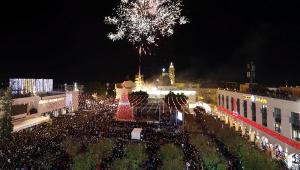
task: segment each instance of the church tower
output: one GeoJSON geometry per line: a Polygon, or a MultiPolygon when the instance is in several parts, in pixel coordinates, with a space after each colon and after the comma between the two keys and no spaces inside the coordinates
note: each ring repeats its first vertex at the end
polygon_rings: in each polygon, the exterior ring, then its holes
{"type": "Polygon", "coordinates": [[[144,78],[142,74],[141,73],[140,68],[139,66],[139,71],[137,75],[135,77],[135,82],[136,90],[140,91],[140,89],[141,91],[144,85],[144,78]]]}
{"type": "Polygon", "coordinates": [[[171,84],[172,85],[176,84],[175,83],[175,68],[172,62],[171,61],[169,68],[169,76],[171,84]]]}

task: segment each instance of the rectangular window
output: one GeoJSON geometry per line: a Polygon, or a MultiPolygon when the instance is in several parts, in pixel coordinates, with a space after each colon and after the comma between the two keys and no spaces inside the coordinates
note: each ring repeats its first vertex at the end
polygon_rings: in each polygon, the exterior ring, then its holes
{"type": "Polygon", "coordinates": [[[237,99],[236,106],[237,104],[237,112],[240,116],[240,99],[237,99]]]}
{"type": "Polygon", "coordinates": [[[222,106],[224,107],[225,106],[224,101],[224,95],[222,95],[222,106]]]}
{"type": "Polygon", "coordinates": [[[281,109],[277,108],[274,108],[274,116],[275,122],[280,123],[281,123],[281,109]]]}
{"type": "Polygon", "coordinates": [[[298,126],[299,127],[293,126],[292,129],[292,138],[298,141],[300,141],[300,127],[298,126]]]}
{"type": "Polygon", "coordinates": [[[234,111],[234,99],[235,98],[231,97],[231,111],[234,111]]]}
{"type": "Polygon", "coordinates": [[[299,126],[300,126],[299,117],[299,113],[292,112],[291,115],[291,121],[292,125],[299,126]]]}
{"type": "Polygon", "coordinates": [[[226,108],[229,109],[229,98],[230,97],[226,96],[226,108]]]}
{"type": "Polygon", "coordinates": [[[219,93],[218,98],[218,105],[221,106],[221,97],[219,93]]]}
{"type": "Polygon", "coordinates": [[[281,133],[281,123],[275,122],[275,130],[276,132],[281,133]]]}
{"type": "Polygon", "coordinates": [[[252,102],[251,106],[252,114],[252,121],[256,121],[256,103],[252,102]]]}
{"type": "Polygon", "coordinates": [[[292,132],[292,138],[298,141],[300,141],[300,128],[299,117],[299,113],[291,112],[291,116],[292,132]]]}
{"type": "Polygon", "coordinates": [[[243,102],[244,116],[245,117],[247,118],[247,101],[245,99],[243,102]]]}
{"type": "Polygon", "coordinates": [[[263,105],[261,109],[262,119],[262,125],[266,127],[267,127],[267,106],[265,105],[263,105]]]}

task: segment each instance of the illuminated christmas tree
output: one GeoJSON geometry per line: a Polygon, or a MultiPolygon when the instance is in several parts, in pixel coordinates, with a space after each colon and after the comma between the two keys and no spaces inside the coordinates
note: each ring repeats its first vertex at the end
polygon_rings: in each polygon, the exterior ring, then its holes
{"type": "Polygon", "coordinates": [[[115,119],[117,120],[126,121],[130,121],[134,120],[134,117],[133,112],[128,99],[128,93],[126,89],[124,87],[120,98],[118,107],[117,112],[115,115],[115,119]]]}

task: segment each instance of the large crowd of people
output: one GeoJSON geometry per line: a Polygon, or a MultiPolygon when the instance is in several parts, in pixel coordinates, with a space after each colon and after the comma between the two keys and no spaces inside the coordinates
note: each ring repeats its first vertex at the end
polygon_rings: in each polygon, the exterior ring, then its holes
{"type": "Polygon", "coordinates": [[[68,138],[73,139],[79,142],[81,150],[88,147],[89,144],[93,143],[102,138],[113,138],[117,140],[116,144],[110,157],[102,159],[101,168],[109,167],[112,161],[123,156],[124,152],[123,148],[125,143],[131,140],[131,131],[137,127],[143,129],[141,142],[145,142],[147,152],[149,156],[148,161],[144,164],[143,169],[156,169],[161,165],[161,161],[158,159],[156,154],[159,149],[160,144],[169,143],[174,143],[183,149],[186,160],[192,164],[199,164],[199,162],[195,163],[192,161],[196,160],[192,154],[197,152],[188,144],[186,133],[182,131],[175,125],[168,122],[162,123],[136,122],[122,122],[114,120],[114,115],[117,109],[117,104],[113,97],[102,97],[90,95],[81,95],[79,101],[79,106],[80,110],[76,113],[61,115],[52,118],[51,122],[42,124],[14,133],[10,140],[0,141],[0,169],[59,169],[70,169],[72,166],[72,161],[70,157],[63,147],[64,141],[68,138]]]}
{"type": "Polygon", "coordinates": [[[92,111],[80,111],[75,114],[62,115],[52,118],[51,122],[35,126],[13,134],[12,139],[0,141],[0,169],[27,169],[36,168],[47,169],[51,168],[56,169],[68,169],[70,166],[70,159],[62,146],[63,142],[67,137],[75,139],[80,142],[83,148],[93,142],[102,137],[124,137],[126,134],[124,129],[110,128],[111,124],[110,123],[113,119],[113,115],[116,109],[116,107],[112,105],[111,98],[106,99],[103,99],[105,104],[88,106],[91,108],[84,108],[80,106],[84,109],[89,109],[92,111]]]}
{"type": "MultiPolygon", "coordinates": [[[[0,169],[71,169],[73,161],[66,151],[63,144],[66,139],[74,139],[79,143],[81,152],[85,152],[89,145],[96,142],[100,139],[107,138],[115,139],[115,143],[111,155],[100,160],[99,169],[110,169],[113,161],[124,156],[124,145],[131,142],[131,133],[134,128],[142,128],[141,141],[145,144],[145,148],[148,155],[148,159],[140,169],[149,170],[158,169],[162,164],[162,160],[159,160],[157,153],[161,145],[171,143],[182,149],[184,160],[183,164],[190,169],[203,169],[203,162],[200,154],[194,146],[190,142],[189,133],[173,122],[167,119],[158,123],[136,121],[126,122],[113,120],[117,109],[117,101],[112,97],[106,97],[94,95],[81,94],[79,100],[79,111],[75,113],[62,115],[52,118],[50,122],[26,129],[13,134],[11,140],[0,141],[0,169]]],[[[228,159],[228,167],[237,167],[239,163],[236,157],[231,154],[222,143],[215,138],[213,132],[205,131],[206,125],[202,125],[203,132],[212,138],[226,158],[228,159]]],[[[170,106],[172,111],[177,105],[183,106],[185,102],[180,102],[170,106]]],[[[162,117],[169,117],[171,116],[166,116],[162,113],[162,117]]],[[[178,101],[171,98],[168,100],[178,101]]]]}

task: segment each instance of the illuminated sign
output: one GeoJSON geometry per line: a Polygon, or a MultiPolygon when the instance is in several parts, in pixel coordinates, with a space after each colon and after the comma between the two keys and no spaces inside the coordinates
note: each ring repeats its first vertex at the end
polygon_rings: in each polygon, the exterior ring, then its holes
{"type": "Polygon", "coordinates": [[[252,95],[253,96],[243,96],[245,100],[251,100],[252,102],[256,102],[254,101],[259,102],[263,104],[267,104],[268,103],[267,99],[262,98],[260,97],[256,97],[252,95]]]}

